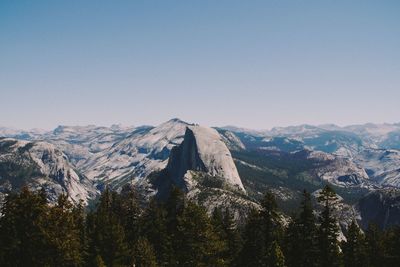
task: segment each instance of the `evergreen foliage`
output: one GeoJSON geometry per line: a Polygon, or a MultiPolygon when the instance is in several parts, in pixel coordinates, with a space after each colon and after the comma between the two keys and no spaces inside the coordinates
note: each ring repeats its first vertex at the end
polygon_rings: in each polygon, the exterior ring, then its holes
{"type": "Polygon", "coordinates": [[[300,211],[299,215],[295,216],[287,228],[285,235],[285,245],[287,258],[285,259],[288,266],[310,267],[317,266],[318,247],[317,240],[317,226],[311,199],[311,195],[305,190],[303,193],[303,199],[301,203],[300,211]]]}
{"type": "Polygon", "coordinates": [[[346,240],[338,243],[339,229],[332,207],[336,200],[336,195],[331,188],[325,187],[320,193],[318,199],[322,207],[322,212],[315,212],[310,194],[304,191],[299,211],[289,220],[281,214],[271,193],[266,194],[260,204],[260,208],[250,211],[243,225],[237,225],[233,211],[227,208],[216,208],[209,216],[204,208],[186,199],[184,194],[176,188],[172,189],[169,198],[162,202],[152,199],[144,207],[139,201],[137,194],[133,188],[125,188],[120,194],[105,188],[94,210],[86,211],[82,203],[72,204],[66,195],[61,195],[56,203],[51,205],[46,202],[46,194],[44,190],[33,192],[24,187],[20,192],[8,194],[2,203],[0,221],[0,266],[94,266],[98,267],[129,266],[143,267],[164,266],[218,266],[313,267],[337,266],[372,267],[398,266],[400,258],[400,227],[383,230],[372,224],[363,232],[354,220],[346,232],[346,240]]]}
{"type": "Polygon", "coordinates": [[[274,241],[273,242],[270,249],[269,256],[269,261],[267,262],[267,266],[276,267],[285,267],[285,258],[283,253],[278,243],[279,242],[274,241]]]}
{"type": "Polygon", "coordinates": [[[283,255],[278,242],[281,242],[283,229],[281,224],[281,220],[273,193],[267,192],[261,202],[261,210],[253,210],[250,214],[247,221],[244,232],[244,236],[245,240],[241,254],[240,262],[240,266],[276,266],[273,264],[284,263],[284,259],[280,260],[279,258],[283,255]]]}
{"type": "Polygon", "coordinates": [[[331,267],[340,266],[340,258],[338,241],[338,237],[339,229],[337,221],[333,214],[333,210],[332,210],[337,199],[336,193],[334,192],[332,188],[327,185],[323,188],[318,197],[318,201],[323,205],[323,209],[319,217],[318,237],[319,257],[319,264],[322,266],[331,267]]]}
{"type": "Polygon", "coordinates": [[[155,253],[153,247],[146,238],[145,238],[140,237],[137,241],[134,252],[135,252],[135,258],[134,263],[135,261],[135,267],[156,267],[157,263],[155,253]]]}
{"type": "Polygon", "coordinates": [[[365,248],[366,248],[365,243],[365,239],[363,235],[356,222],[353,220],[348,230],[346,237],[347,240],[342,244],[343,252],[344,263],[345,267],[360,267],[367,266],[367,254],[365,248]]]}

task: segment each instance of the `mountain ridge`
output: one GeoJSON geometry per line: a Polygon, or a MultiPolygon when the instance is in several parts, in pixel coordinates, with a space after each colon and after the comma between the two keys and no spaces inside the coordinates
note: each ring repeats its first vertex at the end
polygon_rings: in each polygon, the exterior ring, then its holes
{"type": "MultiPolygon", "coordinates": [[[[64,155],[69,166],[92,185],[83,184],[89,188],[91,198],[108,186],[118,191],[125,185],[134,185],[143,190],[143,194],[149,197],[158,193],[154,183],[154,174],[165,170],[182,169],[173,175],[174,179],[162,181],[182,187],[193,200],[213,207],[212,201],[221,204],[223,197],[230,200],[226,202],[244,203],[248,207],[252,206],[266,190],[273,191],[289,213],[291,205],[297,201],[300,193],[305,188],[313,192],[321,188],[324,184],[331,184],[348,205],[353,205],[369,192],[388,189],[397,190],[400,186],[400,153],[397,140],[400,124],[370,124],[341,127],[336,125],[303,125],[287,127],[277,127],[267,131],[250,130],[232,126],[212,128],[186,122],[175,118],[156,126],[121,127],[116,125],[109,127],[91,125],[87,126],[60,126],[52,131],[43,132],[39,131],[34,132],[0,129],[0,135],[15,137],[18,142],[47,143],[64,155]],[[184,143],[187,134],[193,135],[190,142],[196,152],[193,157],[195,164],[191,165],[184,160],[174,162],[173,158],[184,143]],[[172,162],[175,167],[167,166],[172,162]]],[[[69,191],[61,184],[54,184],[54,188],[65,188],[56,194],[69,191]]],[[[186,154],[181,151],[181,158],[190,159],[190,153],[186,154]]],[[[6,152],[0,150],[0,156],[6,152]]]]}

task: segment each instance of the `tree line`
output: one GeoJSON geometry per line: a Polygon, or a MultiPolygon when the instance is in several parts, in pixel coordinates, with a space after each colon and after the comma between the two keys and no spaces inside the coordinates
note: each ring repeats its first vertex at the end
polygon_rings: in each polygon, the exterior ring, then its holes
{"type": "Polygon", "coordinates": [[[73,205],[65,195],[61,195],[56,204],[49,204],[44,190],[33,192],[24,187],[20,192],[7,195],[2,205],[0,219],[0,266],[131,266],[142,267],[165,266],[221,266],[310,267],[353,267],[398,266],[400,259],[400,226],[382,231],[373,223],[363,232],[354,220],[345,234],[346,241],[337,241],[340,230],[332,208],[336,195],[328,185],[319,194],[318,200],[323,208],[318,214],[314,211],[311,195],[304,190],[301,204],[297,214],[288,219],[280,213],[273,194],[267,192],[260,203],[260,208],[250,211],[244,225],[237,225],[233,212],[229,209],[216,208],[209,216],[204,208],[186,199],[184,194],[178,189],[173,189],[166,201],[160,202],[153,199],[143,207],[139,201],[137,194],[133,188],[125,189],[120,193],[106,189],[101,195],[95,208],[86,212],[83,203],[73,205]]]}

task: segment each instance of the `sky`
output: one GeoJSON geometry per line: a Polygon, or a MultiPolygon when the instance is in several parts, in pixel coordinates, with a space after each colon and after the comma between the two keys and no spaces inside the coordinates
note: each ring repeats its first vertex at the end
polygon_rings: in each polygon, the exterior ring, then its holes
{"type": "Polygon", "coordinates": [[[277,126],[332,123],[343,125],[371,122],[400,122],[400,1],[340,0],[290,0],[238,1],[234,0],[130,1],[84,1],[0,0],[0,126],[28,129],[33,128],[53,129],[58,125],[108,125],[119,123],[126,125],[158,124],[176,116],[186,121],[212,126],[234,125],[248,128],[265,129],[277,126]]]}

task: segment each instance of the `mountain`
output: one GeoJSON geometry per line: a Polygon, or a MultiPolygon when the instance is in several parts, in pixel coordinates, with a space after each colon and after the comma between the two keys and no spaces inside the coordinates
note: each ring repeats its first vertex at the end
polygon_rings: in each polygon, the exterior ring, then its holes
{"type": "Polygon", "coordinates": [[[350,202],[360,194],[367,192],[371,186],[367,173],[360,167],[355,164],[350,160],[327,153],[323,152],[304,149],[299,151],[291,152],[273,150],[257,149],[256,150],[236,151],[232,151],[232,155],[238,169],[239,174],[246,190],[251,197],[258,199],[263,195],[265,191],[270,190],[274,192],[282,209],[290,212],[299,201],[301,193],[304,189],[313,192],[321,188],[328,183],[335,187],[345,200],[350,202]]]}
{"type": "Polygon", "coordinates": [[[123,139],[135,129],[134,127],[124,127],[117,125],[113,125],[110,127],[97,126],[93,125],[83,126],[66,126],[60,125],[52,131],[39,130],[35,129],[27,131],[23,130],[0,127],[0,136],[14,138],[19,140],[36,141],[43,141],[53,144],[67,155],[71,163],[79,168],[88,160],[98,153],[111,147],[116,142],[123,139]]]}
{"type": "Polygon", "coordinates": [[[22,140],[31,140],[46,133],[47,132],[46,130],[38,129],[24,130],[12,128],[2,127],[0,125],[0,137],[7,137],[14,138],[22,140]]]}
{"type": "Polygon", "coordinates": [[[385,186],[397,187],[400,188],[400,151],[396,150],[376,149],[366,149],[355,157],[354,161],[359,165],[363,167],[369,175],[373,181],[380,185],[385,186]]]}
{"type": "Polygon", "coordinates": [[[45,188],[51,201],[55,201],[61,193],[68,194],[71,200],[77,202],[81,199],[86,203],[91,199],[95,197],[97,192],[93,186],[91,181],[77,171],[70,163],[67,156],[53,145],[45,142],[36,142],[24,141],[8,138],[0,138],[0,190],[3,195],[12,190],[18,190],[23,186],[27,186],[33,189],[45,188]]]}
{"type": "Polygon", "coordinates": [[[342,200],[341,208],[350,211],[371,193],[400,188],[400,124],[367,124],[341,127],[333,124],[278,127],[265,131],[248,129],[231,126],[210,128],[189,123],[175,118],[156,126],[123,127],[116,124],[110,127],[90,126],[60,126],[52,131],[32,130],[27,131],[0,127],[0,135],[13,138],[2,138],[0,185],[3,192],[20,188],[24,183],[36,189],[44,185],[54,199],[61,192],[69,193],[74,202],[81,197],[86,201],[96,198],[96,193],[108,186],[119,191],[126,185],[136,186],[146,199],[155,194],[162,199],[174,185],[187,192],[189,198],[207,207],[210,211],[213,207],[222,205],[234,207],[237,217],[251,207],[257,207],[256,203],[268,189],[277,195],[279,205],[289,214],[297,206],[303,188],[315,193],[327,184],[332,185],[342,200]],[[42,161],[43,154],[51,154],[52,161],[42,161]]]}
{"type": "Polygon", "coordinates": [[[307,151],[307,158],[315,162],[318,162],[316,169],[314,171],[319,178],[334,185],[343,187],[356,186],[367,186],[369,182],[369,177],[365,170],[350,160],[346,158],[339,157],[335,155],[330,154],[318,151],[307,151]]]}
{"type": "Polygon", "coordinates": [[[223,127],[223,129],[229,130],[237,134],[251,136],[256,138],[263,137],[269,138],[274,137],[284,137],[300,141],[310,149],[319,150],[330,153],[336,153],[345,156],[352,156],[360,151],[364,148],[393,149],[400,149],[400,124],[391,124],[387,123],[379,124],[368,123],[361,125],[353,125],[342,127],[332,124],[327,124],[316,126],[306,124],[297,126],[277,127],[267,131],[257,131],[231,126],[223,127]]]}
{"type": "Polygon", "coordinates": [[[217,130],[221,137],[223,141],[230,150],[242,150],[246,149],[246,147],[239,137],[234,134],[233,132],[227,130],[216,128],[214,129],[217,130]]]}
{"type": "Polygon", "coordinates": [[[319,134],[325,131],[325,130],[316,126],[305,124],[296,126],[280,127],[275,127],[273,128],[269,131],[264,132],[264,135],[269,136],[277,136],[296,137],[303,137],[307,136],[310,137],[310,136],[319,134]]]}
{"type": "Polygon", "coordinates": [[[274,128],[269,131],[265,131],[261,134],[254,134],[250,131],[242,131],[239,129],[233,132],[241,138],[243,143],[249,148],[259,148],[264,147],[268,149],[276,149],[286,151],[291,151],[300,150],[305,148],[329,153],[333,153],[345,157],[351,157],[363,149],[364,144],[362,139],[354,133],[341,129],[338,126],[326,125],[320,127],[309,125],[300,125],[298,126],[280,127],[274,128]]]}
{"type": "Polygon", "coordinates": [[[132,127],[123,127],[119,126],[105,127],[90,125],[88,126],[59,126],[52,131],[44,133],[40,136],[36,136],[31,140],[43,140],[55,145],[68,155],[69,159],[77,168],[81,168],[84,163],[98,153],[111,147],[114,143],[127,137],[134,128],[132,127]]]}
{"type": "Polygon", "coordinates": [[[370,143],[377,148],[395,148],[393,149],[399,148],[399,143],[394,142],[395,147],[391,147],[391,140],[396,141],[396,136],[399,136],[400,132],[400,124],[390,124],[386,123],[380,124],[367,123],[362,125],[354,125],[343,127],[343,129],[351,132],[356,134],[362,138],[366,142],[370,143]],[[394,140],[393,139],[394,136],[394,140]]]}
{"type": "Polygon", "coordinates": [[[187,193],[188,198],[202,205],[212,212],[215,207],[230,207],[235,213],[238,218],[257,205],[248,198],[240,177],[230,152],[224,141],[224,137],[219,134],[215,129],[196,125],[190,125],[186,127],[183,141],[180,145],[173,148],[170,154],[167,166],[160,172],[150,177],[150,182],[153,186],[159,198],[165,198],[173,187],[178,187],[187,193]]]}
{"type": "Polygon", "coordinates": [[[334,153],[346,157],[350,157],[355,154],[362,150],[363,145],[363,141],[355,134],[349,132],[337,130],[327,130],[313,126],[302,126],[286,129],[281,129],[280,131],[272,130],[271,132],[272,136],[283,136],[295,140],[302,142],[305,147],[314,150],[321,151],[329,153],[334,153]]]}
{"type": "Polygon", "coordinates": [[[156,127],[137,127],[128,135],[124,138],[116,141],[113,145],[95,155],[84,163],[81,167],[82,172],[86,174],[89,178],[99,184],[108,184],[115,188],[119,188],[125,184],[135,182],[155,171],[165,168],[171,149],[175,146],[179,145],[183,140],[186,128],[189,124],[178,119],[172,119],[156,127]]]}
{"type": "Polygon", "coordinates": [[[213,129],[200,126],[190,126],[186,128],[183,142],[172,150],[168,164],[166,168],[174,183],[178,185],[183,185],[186,190],[190,190],[191,185],[196,181],[185,180],[188,171],[201,172],[216,179],[220,179],[223,187],[229,187],[245,194],[245,190],[242,183],[230,152],[217,131],[213,129]]]}

